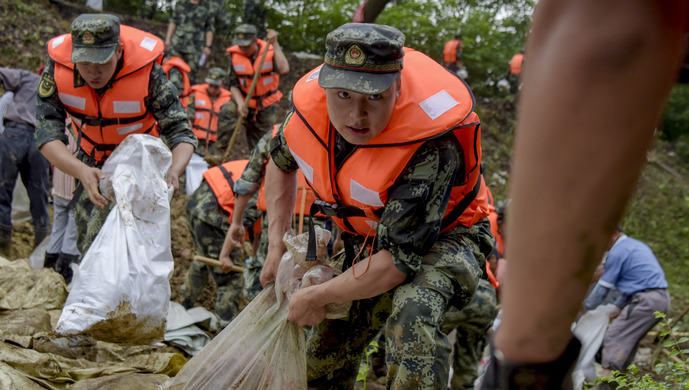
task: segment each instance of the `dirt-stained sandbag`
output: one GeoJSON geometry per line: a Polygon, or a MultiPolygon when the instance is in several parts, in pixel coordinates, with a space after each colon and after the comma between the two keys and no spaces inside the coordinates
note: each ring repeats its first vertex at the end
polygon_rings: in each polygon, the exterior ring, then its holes
{"type": "Polygon", "coordinates": [[[62,308],[67,296],[67,292],[65,282],[61,275],[49,268],[33,270],[26,260],[18,260],[0,265],[0,309],[12,310],[21,309],[39,308],[47,310],[62,308]]]}
{"type": "Polygon", "coordinates": [[[4,363],[0,362],[0,388],[4,390],[44,390],[45,388],[34,382],[21,372],[4,363]]]}

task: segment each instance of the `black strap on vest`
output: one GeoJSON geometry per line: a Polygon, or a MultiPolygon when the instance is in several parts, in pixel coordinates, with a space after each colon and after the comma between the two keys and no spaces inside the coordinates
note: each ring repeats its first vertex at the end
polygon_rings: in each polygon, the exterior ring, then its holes
{"type": "MultiPolygon", "coordinates": [[[[365,217],[366,215],[363,210],[354,206],[350,206],[334,204],[329,203],[322,200],[315,200],[313,204],[311,205],[309,215],[312,216],[319,212],[320,212],[330,217],[335,216],[342,219],[349,217],[365,217]]],[[[306,261],[315,261],[317,258],[317,252],[315,232],[315,228],[313,222],[313,218],[309,218],[309,232],[308,245],[306,257],[306,261]]]]}
{"type": "Polygon", "coordinates": [[[232,173],[226,170],[224,166],[220,165],[218,165],[219,168],[223,174],[224,177],[227,181],[232,191],[234,191],[234,185],[235,183],[233,179],[232,178],[232,173]]]}
{"type": "Polygon", "coordinates": [[[125,125],[135,123],[145,118],[148,113],[146,112],[136,117],[122,118],[111,118],[93,117],[78,113],[71,111],[73,110],[66,109],[67,112],[72,116],[80,120],[84,124],[92,126],[98,126],[98,127],[114,125],[125,125]]]}
{"type": "Polygon", "coordinates": [[[471,192],[467,193],[465,196],[453,209],[443,220],[441,224],[441,231],[451,225],[464,212],[477,196],[481,186],[482,169],[478,176],[477,181],[474,187],[471,192]]]}

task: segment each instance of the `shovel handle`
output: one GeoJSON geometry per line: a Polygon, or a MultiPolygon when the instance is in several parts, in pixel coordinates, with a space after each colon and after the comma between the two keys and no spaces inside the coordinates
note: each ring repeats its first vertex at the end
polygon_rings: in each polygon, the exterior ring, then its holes
{"type": "MultiPolygon", "coordinates": [[[[222,267],[222,263],[218,260],[199,255],[194,255],[193,259],[202,263],[213,266],[218,267],[222,267]]],[[[243,273],[244,269],[241,267],[234,265],[233,265],[231,269],[232,272],[236,272],[243,273]]]]}

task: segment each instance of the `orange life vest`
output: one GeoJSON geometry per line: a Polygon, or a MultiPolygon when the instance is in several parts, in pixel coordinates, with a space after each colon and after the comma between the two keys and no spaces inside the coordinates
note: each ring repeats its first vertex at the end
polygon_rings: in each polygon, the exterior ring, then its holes
{"type": "Polygon", "coordinates": [[[521,74],[524,56],[522,53],[518,53],[514,55],[510,61],[509,65],[510,69],[510,74],[519,75],[521,74]]]}
{"type": "Polygon", "coordinates": [[[274,53],[273,46],[258,38],[259,49],[253,64],[242,52],[238,45],[231,46],[225,50],[230,53],[234,72],[238,76],[240,84],[240,88],[245,95],[248,93],[253,80],[254,75],[258,66],[264,50],[268,49],[261,71],[259,79],[258,78],[253,96],[249,103],[249,107],[254,109],[258,107],[264,108],[279,101],[283,95],[278,89],[280,75],[274,65],[274,53]]]}
{"type": "Polygon", "coordinates": [[[183,91],[178,91],[178,95],[185,109],[186,109],[188,103],[187,99],[191,92],[191,86],[189,76],[189,72],[191,72],[191,68],[182,58],[178,57],[170,57],[167,62],[166,60],[162,65],[163,70],[165,71],[169,79],[170,70],[174,68],[178,69],[182,75],[183,87],[183,91]]]}
{"type": "Polygon", "coordinates": [[[219,116],[221,107],[231,99],[231,93],[226,89],[221,87],[220,95],[213,102],[207,91],[209,84],[199,84],[192,87],[191,92],[194,97],[194,116],[193,129],[194,133],[199,140],[208,140],[214,142],[217,140],[217,129],[219,116]]]}
{"type": "Polygon", "coordinates": [[[447,41],[444,46],[443,53],[443,61],[446,63],[454,63],[458,62],[457,57],[458,50],[461,53],[463,49],[462,45],[461,40],[457,39],[452,39],[454,40],[447,41]]]}
{"type": "Polygon", "coordinates": [[[235,179],[240,178],[249,160],[235,160],[211,168],[203,172],[203,177],[211,188],[218,201],[221,208],[230,214],[229,220],[231,221],[235,203],[235,196],[233,190],[235,179]]]}
{"type": "Polygon", "coordinates": [[[334,165],[334,132],[328,116],[324,89],[318,86],[317,80],[320,67],[306,74],[295,86],[293,92],[295,112],[288,120],[284,132],[289,147],[307,181],[319,199],[338,206],[339,210],[350,210],[349,215],[334,215],[333,220],[344,230],[354,234],[367,235],[377,226],[380,211],[386,204],[388,190],[402,173],[410,160],[423,143],[447,133],[453,134],[461,147],[464,159],[464,171],[458,173],[441,227],[445,231],[459,224],[470,226],[488,215],[486,187],[480,172],[481,151],[479,118],[473,111],[474,97],[463,81],[420,52],[406,49],[402,74],[401,94],[388,125],[381,133],[364,145],[355,147],[339,169],[334,165]]]}
{"type": "Polygon", "coordinates": [[[55,63],[54,75],[58,96],[66,111],[80,130],[80,148],[100,165],[129,134],[147,133],[158,137],[156,118],[146,108],[144,99],[148,96],[150,76],[154,63],[161,61],[165,43],[154,35],[128,26],[121,25],[120,41],[124,44],[123,65],[113,80],[112,85],[99,96],[90,86],[74,87],[74,65],[71,61],[72,44],[70,34],[65,34],[51,39],[48,43],[48,54],[55,63]]]}

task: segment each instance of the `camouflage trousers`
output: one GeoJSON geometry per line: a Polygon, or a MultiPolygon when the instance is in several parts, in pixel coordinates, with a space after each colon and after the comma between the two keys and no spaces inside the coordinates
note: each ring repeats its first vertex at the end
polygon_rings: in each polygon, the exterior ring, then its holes
{"type": "MultiPolygon", "coordinates": [[[[272,131],[272,126],[277,122],[277,102],[265,108],[259,110],[249,109],[248,114],[239,130],[245,132],[249,150],[253,149],[264,134],[268,132],[272,131]]],[[[218,127],[217,142],[216,146],[218,150],[224,153],[229,144],[239,117],[236,103],[232,99],[227,105],[226,113],[222,113],[219,119],[218,127]]]]}
{"type": "Polygon", "coordinates": [[[478,366],[487,342],[487,334],[497,314],[497,298],[495,290],[488,280],[481,279],[473,299],[461,311],[451,306],[446,314],[441,328],[444,333],[449,334],[453,329],[457,330],[452,366],[454,372],[450,381],[452,390],[467,389],[474,389],[474,383],[478,376],[478,366]]]}
{"type": "MultiPolygon", "coordinates": [[[[262,220],[261,232],[257,249],[256,254],[247,260],[243,275],[243,292],[245,297],[250,301],[254,299],[262,290],[260,282],[260,276],[268,251],[268,217],[266,213],[263,213],[262,220]]],[[[314,218],[314,224],[325,229],[325,220],[318,218],[314,218]]],[[[308,230],[308,216],[304,220],[304,230],[308,230]]]]}
{"type": "MultiPolygon", "coordinates": [[[[221,321],[221,327],[226,326],[239,313],[242,302],[242,274],[235,272],[223,273],[219,268],[210,266],[193,260],[186,274],[185,279],[180,289],[180,294],[184,299],[194,302],[201,296],[210,276],[212,276],[217,285],[217,296],[214,309],[215,313],[221,321]]],[[[187,212],[187,224],[192,236],[197,255],[218,259],[226,233],[224,229],[211,225],[187,212]]],[[[243,266],[239,248],[236,248],[229,254],[235,265],[243,266]]]]}
{"type": "MultiPolygon", "coordinates": [[[[445,389],[448,383],[451,346],[447,337],[441,330],[441,323],[451,303],[462,308],[472,299],[482,273],[486,257],[493,245],[488,222],[484,220],[469,228],[457,227],[439,236],[438,240],[423,258],[420,269],[406,281],[392,290],[372,298],[353,302],[348,319],[336,320],[326,320],[312,328],[307,334],[307,371],[310,388],[327,389],[353,389],[360,362],[366,347],[382,328],[386,341],[387,389],[445,389]]],[[[332,259],[334,264],[342,261],[342,251],[332,259]]]]}
{"type": "Polygon", "coordinates": [[[176,56],[181,58],[188,64],[191,69],[189,75],[190,83],[192,86],[198,84],[197,79],[198,74],[200,69],[199,65],[199,61],[201,56],[201,52],[181,52],[173,48],[169,51],[171,56],[176,56]]]}
{"type": "Polygon", "coordinates": [[[77,229],[77,245],[82,259],[100,231],[109,213],[115,205],[115,201],[109,201],[103,209],[96,207],[90,200],[88,194],[85,190],[79,190],[80,184],[79,184],[75,196],[79,193],[79,197],[75,207],[75,221],[77,229]]]}

